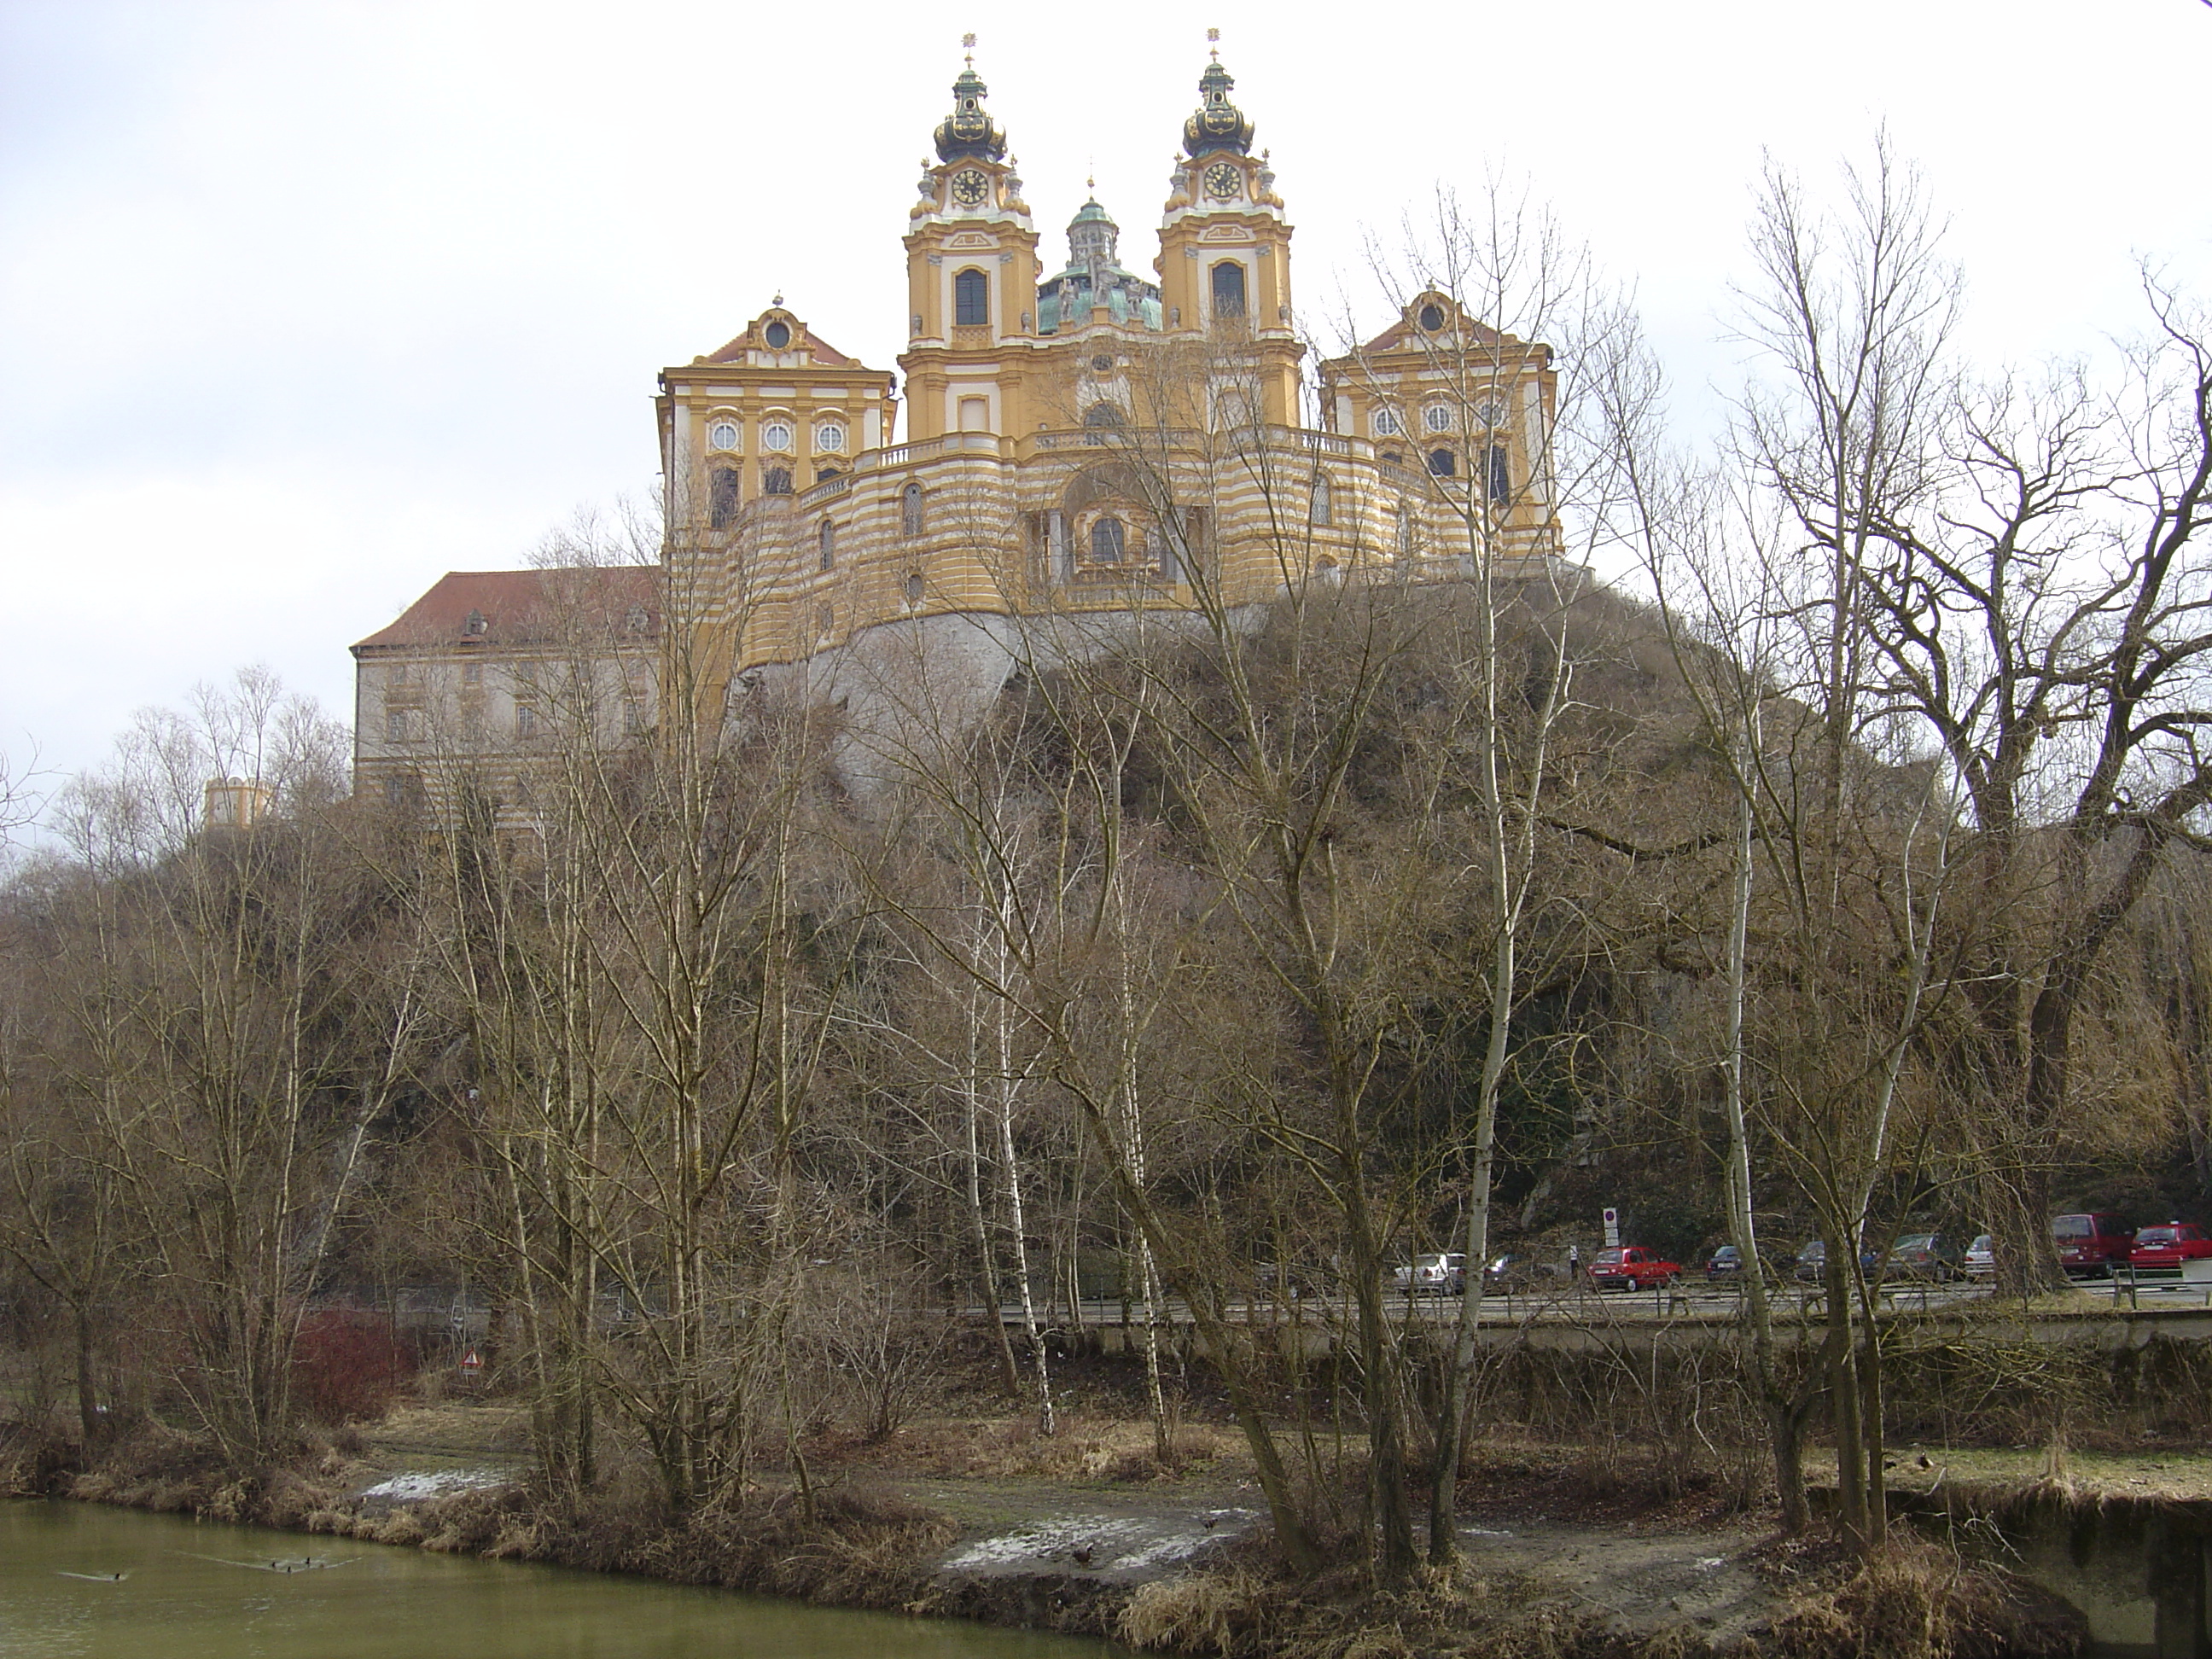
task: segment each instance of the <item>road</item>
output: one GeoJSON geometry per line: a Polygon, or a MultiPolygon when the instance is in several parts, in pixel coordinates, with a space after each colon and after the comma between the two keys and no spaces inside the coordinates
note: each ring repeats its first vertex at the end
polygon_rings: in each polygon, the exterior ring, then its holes
{"type": "MultiPolygon", "coordinates": [[[[1734,1321],[1740,1292],[1686,1277],[1672,1291],[1617,1291],[1547,1288],[1484,1296],[1480,1316],[1485,1324],[1555,1322],[1588,1325],[1687,1319],[1706,1323],[1734,1321]]],[[[2094,1297],[2148,1311],[2165,1307],[2177,1310],[2212,1309],[2212,1285],[2144,1280],[2134,1287],[2099,1280],[2077,1281],[2077,1287],[2094,1297]]],[[[1233,1303],[1224,1311],[1233,1323],[1340,1323],[1349,1320],[1352,1310],[1344,1298],[1318,1297],[1233,1303]]],[[[1893,1280],[1883,1287],[1886,1304],[1898,1313],[1937,1312],[1991,1297],[1988,1285],[1969,1282],[1936,1285],[1893,1280]]],[[[1395,1290],[1386,1297],[1386,1309],[1393,1318],[1437,1323],[1458,1317],[1457,1297],[1425,1295],[1410,1297],[1395,1290]]],[[[1146,1304],[1101,1298],[1081,1302],[1079,1313],[1084,1328],[1145,1325],[1146,1304]]],[[[1822,1301],[1818,1292],[1792,1284],[1777,1287],[1773,1305],[1785,1317],[1819,1314],[1822,1301]]],[[[1178,1327],[1193,1322],[1187,1303],[1172,1297],[1161,1304],[1161,1323],[1178,1327]]],[[[1066,1325],[1066,1306],[1038,1301],[1037,1317],[1047,1328],[1066,1325]]],[[[1008,1303],[999,1310],[1003,1322],[1018,1328],[1024,1318],[1019,1304],[1008,1303]]]]}

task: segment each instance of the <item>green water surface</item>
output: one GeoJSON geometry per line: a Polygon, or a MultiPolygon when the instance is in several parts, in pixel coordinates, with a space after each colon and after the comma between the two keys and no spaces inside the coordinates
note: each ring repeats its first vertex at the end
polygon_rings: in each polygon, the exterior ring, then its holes
{"type": "Polygon", "coordinates": [[[0,1501],[0,1659],[1101,1659],[1119,1650],[1101,1643],[821,1607],[527,1564],[490,1561],[76,1504],[0,1501]]]}

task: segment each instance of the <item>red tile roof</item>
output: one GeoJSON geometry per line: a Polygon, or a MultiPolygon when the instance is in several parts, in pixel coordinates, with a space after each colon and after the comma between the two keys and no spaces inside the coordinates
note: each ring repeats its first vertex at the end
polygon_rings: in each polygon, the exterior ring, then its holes
{"type": "Polygon", "coordinates": [[[554,637],[564,618],[580,617],[597,628],[653,638],[659,633],[661,614],[660,571],[650,565],[447,573],[390,626],[355,644],[354,651],[396,647],[444,647],[473,643],[493,646],[524,644],[554,637]],[[482,631],[471,631],[471,614],[482,617],[482,631]]]}

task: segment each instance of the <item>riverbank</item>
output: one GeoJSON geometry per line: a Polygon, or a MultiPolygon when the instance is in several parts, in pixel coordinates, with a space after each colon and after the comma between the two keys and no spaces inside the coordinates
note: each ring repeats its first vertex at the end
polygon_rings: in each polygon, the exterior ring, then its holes
{"type": "Polygon", "coordinates": [[[489,1558],[528,1560],[795,1598],[820,1605],[963,1618],[1191,1653],[1319,1659],[1493,1655],[1601,1659],[1729,1653],[1782,1656],[2066,1653],[2081,1650],[2080,1621],[2028,1585],[1942,1549],[1914,1546],[1877,1575],[1853,1577],[1826,1542],[1784,1540],[1720,1488],[1688,1491],[1615,1455],[1599,1468],[1584,1449],[1514,1442],[1477,1449],[1459,1566],[1382,1595],[1367,1589],[1355,1545],[1339,1550],[1333,1570],[1301,1579],[1274,1562],[1241,1441],[1215,1425],[1186,1425],[1174,1468],[1153,1464],[1148,1425],[1112,1414],[1073,1415],[1050,1439],[1013,1418],[921,1419],[879,1443],[823,1442],[811,1449],[811,1500],[783,1488],[743,1505],[673,1519],[641,1481],[621,1474],[580,1509],[548,1505],[524,1477],[527,1425],[519,1411],[495,1403],[416,1403],[336,1437],[296,1465],[251,1480],[233,1477],[185,1437],[149,1425],[88,1468],[16,1447],[12,1489],[489,1558]]]}

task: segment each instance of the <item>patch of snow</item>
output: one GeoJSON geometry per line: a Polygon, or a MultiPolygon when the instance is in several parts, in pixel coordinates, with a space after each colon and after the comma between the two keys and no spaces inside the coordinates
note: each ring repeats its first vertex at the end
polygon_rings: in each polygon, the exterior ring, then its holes
{"type": "Polygon", "coordinates": [[[398,1502],[412,1502],[449,1495],[459,1492],[504,1485],[507,1477],[500,1472],[487,1470],[447,1470],[404,1474],[392,1477],[362,1491],[358,1496],[364,1498],[382,1498],[398,1502]]]}
{"type": "Polygon", "coordinates": [[[1089,1572],[1112,1578],[1141,1576],[1195,1556],[1212,1543],[1242,1534],[1255,1516],[1252,1510],[1227,1508],[1175,1518],[1077,1515],[1033,1522],[999,1534],[970,1542],[943,1560],[939,1571],[997,1576],[1051,1570],[1089,1572]]]}

